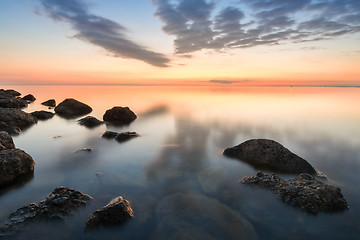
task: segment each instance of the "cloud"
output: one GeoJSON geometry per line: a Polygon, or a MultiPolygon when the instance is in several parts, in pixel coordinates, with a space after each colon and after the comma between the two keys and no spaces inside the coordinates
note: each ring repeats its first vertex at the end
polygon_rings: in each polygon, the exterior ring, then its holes
{"type": "Polygon", "coordinates": [[[40,0],[44,11],[48,14],[48,16],[56,21],[61,21],[69,23],[76,32],[74,37],[105,49],[110,52],[113,56],[118,57],[140,60],[157,67],[167,67],[170,60],[164,54],[154,52],[139,44],[128,39],[125,34],[127,30],[125,27],[113,21],[100,16],[94,15],[89,12],[89,6],[80,0],[73,0],[69,1],[59,0],[40,0]]]}
{"type": "Polygon", "coordinates": [[[203,0],[151,0],[157,9],[155,14],[163,23],[163,31],[170,35],[175,36],[174,44],[175,54],[189,54],[202,50],[209,50],[222,51],[228,49],[253,47],[260,45],[276,45],[286,43],[295,43],[333,39],[342,35],[360,32],[360,0],[354,0],[243,0],[233,1],[233,6],[227,6],[222,9],[218,10],[215,1],[203,0]]]}

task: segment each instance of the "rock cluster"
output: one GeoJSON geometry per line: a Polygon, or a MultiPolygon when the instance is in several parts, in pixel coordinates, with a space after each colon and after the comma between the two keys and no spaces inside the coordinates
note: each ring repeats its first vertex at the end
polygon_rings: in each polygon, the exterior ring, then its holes
{"type": "Polygon", "coordinates": [[[6,128],[0,130],[5,130],[9,129],[14,128],[24,129],[29,127],[36,123],[37,123],[37,118],[28,113],[25,112],[19,109],[11,108],[0,108],[0,120],[1,124],[0,125],[2,125],[6,128]]]}
{"type": "Polygon", "coordinates": [[[296,207],[298,207],[310,213],[316,214],[320,211],[333,212],[344,210],[348,208],[348,205],[341,192],[340,188],[331,185],[325,184],[315,179],[312,175],[304,173],[293,179],[286,181],[280,178],[276,175],[267,175],[259,172],[255,175],[257,176],[245,177],[240,181],[245,184],[257,186],[272,190],[276,194],[285,202],[296,207]]]}
{"type": "Polygon", "coordinates": [[[22,108],[28,106],[27,101],[17,96],[21,95],[20,93],[14,90],[8,90],[0,89],[0,107],[3,108],[22,108]]]}

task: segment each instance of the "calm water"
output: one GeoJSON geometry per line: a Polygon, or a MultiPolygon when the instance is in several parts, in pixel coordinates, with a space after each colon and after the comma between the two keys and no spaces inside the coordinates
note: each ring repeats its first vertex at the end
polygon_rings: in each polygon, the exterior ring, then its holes
{"type": "Polygon", "coordinates": [[[247,231],[253,231],[261,239],[360,239],[360,195],[358,184],[360,180],[360,88],[259,88],[157,87],[91,86],[5,86],[18,90],[24,95],[31,93],[38,99],[23,111],[48,110],[40,103],[53,97],[58,103],[70,96],[88,104],[94,109],[91,115],[101,119],[106,110],[115,106],[129,106],[139,117],[127,127],[116,127],[103,125],[93,129],[88,129],[77,124],[77,119],[67,120],[57,116],[47,121],[42,121],[14,138],[16,146],[28,152],[36,162],[34,176],[23,185],[0,191],[0,218],[4,218],[23,205],[42,200],[56,187],[63,186],[77,189],[94,197],[90,204],[76,211],[76,215],[67,217],[65,222],[33,223],[31,231],[18,234],[18,239],[37,238],[44,239],[131,239],[242,239],[233,228],[243,222],[247,231]],[[254,175],[257,171],[245,163],[222,156],[222,151],[227,147],[233,146],[251,138],[267,138],[275,140],[305,159],[328,176],[327,181],[340,187],[351,208],[343,213],[310,215],[283,203],[269,191],[239,184],[238,180],[245,176],[254,175]],[[86,235],[82,230],[90,213],[106,204],[112,199],[120,195],[131,201],[136,217],[122,227],[102,229],[86,235]],[[142,136],[120,144],[113,140],[102,139],[101,135],[107,130],[138,132],[142,136]],[[93,152],[74,153],[81,148],[93,148],[93,152]],[[230,219],[228,214],[235,217],[230,219]]]}

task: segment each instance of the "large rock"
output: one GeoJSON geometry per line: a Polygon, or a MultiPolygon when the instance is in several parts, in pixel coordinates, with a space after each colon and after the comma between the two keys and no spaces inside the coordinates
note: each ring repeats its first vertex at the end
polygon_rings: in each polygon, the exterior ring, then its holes
{"type": "Polygon", "coordinates": [[[84,118],[83,118],[79,120],[78,119],[79,124],[84,126],[88,128],[93,128],[100,125],[104,123],[104,122],[99,120],[96,118],[92,116],[88,116],[84,118]]]}
{"type": "Polygon", "coordinates": [[[31,94],[29,94],[21,98],[24,100],[29,101],[27,102],[32,102],[36,100],[36,98],[31,94]]]}
{"type": "Polygon", "coordinates": [[[116,106],[111,109],[107,110],[103,116],[103,119],[104,121],[119,125],[124,125],[129,124],[137,118],[137,117],[134,112],[133,112],[127,107],[120,107],[116,106]]]}
{"type": "Polygon", "coordinates": [[[54,99],[50,99],[46,101],[41,103],[43,105],[50,107],[55,107],[56,105],[56,101],[54,99]]]}
{"type": "Polygon", "coordinates": [[[0,186],[4,186],[10,184],[14,182],[19,178],[26,175],[33,173],[34,169],[34,161],[30,155],[23,151],[19,149],[8,149],[0,151],[0,186]]]}
{"type": "Polygon", "coordinates": [[[37,123],[37,118],[28,113],[25,112],[19,109],[11,108],[0,108],[0,122],[3,122],[9,126],[18,127],[22,129],[29,127],[36,123],[37,123]]]}
{"type": "Polygon", "coordinates": [[[238,145],[224,150],[223,154],[229,157],[238,159],[247,163],[259,169],[270,170],[275,172],[286,173],[292,173],[297,174],[304,173],[315,174],[316,171],[307,161],[293,153],[279,143],[272,140],[264,139],[252,139],[254,140],[249,140],[238,145]]]}
{"type": "Polygon", "coordinates": [[[131,207],[130,202],[126,200],[120,196],[110,201],[111,202],[102,208],[97,210],[91,214],[86,224],[85,229],[92,229],[96,228],[100,226],[105,226],[120,225],[124,223],[130,219],[134,217],[133,211],[131,207]]]}
{"type": "Polygon", "coordinates": [[[15,147],[12,137],[5,131],[0,131],[0,151],[8,149],[14,149],[15,147]]]}
{"type": "Polygon", "coordinates": [[[16,91],[15,92],[11,92],[15,90],[7,90],[0,89],[0,107],[5,108],[22,108],[27,106],[27,101],[22,99],[18,97],[15,96],[17,96],[16,91]]]}
{"type": "Polygon", "coordinates": [[[22,130],[18,127],[16,126],[11,126],[2,121],[0,121],[0,131],[4,131],[12,135],[16,135],[20,133],[21,131],[22,130]]]}
{"type": "Polygon", "coordinates": [[[58,187],[44,200],[38,203],[32,203],[25,206],[19,209],[13,213],[6,219],[4,223],[0,229],[0,237],[14,234],[18,231],[23,229],[26,225],[37,220],[48,220],[55,219],[53,220],[63,219],[65,216],[72,215],[74,210],[86,204],[88,200],[93,199],[88,194],[84,194],[79,191],[65,187],[58,187]]]}
{"type": "Polygon", "coordinates": [[[66,118],[72,118],[88,114],[88,113],[92,112],[92,108],[89,106],[83,103],[71,98],[67,98],[69,99],[66,99],[57,106],[56,106],[54,110],[59,115],[66,118]]]}
{"type": "Polygon", "coordinates": [[[246,220],[239,212],[233,210],[216,200],[197,194],[190,194],[178,193],[173,195],[163,198],[156,208],[157,224],[154,234],[150,239],[155,239],[160,240],[164,239],[168,240],[179,239],[213,240],[218,239],[225,239],[229,240],[236,239],[259,239],[251,223],[246,220]]]}
{"type": "Polygon", "coordinates": [[[241,181],[242,183],[261,187],[272,190],[275,193],[285,202],[296,207],[298,207],[308,212],[316,214],[320,211],[333,212],[344,210],[348,208],[348,204],[341,193],[341,189],[334,186],[325,184],[315,179],[312,175],[304,173],[293,179],[286,181],[280,178],[274,174],[270,176],[259,172],[255,176],[249,177],[244,177],[241,181]]]}
{"type": "Polygon", "coordinates": [[[36,111],[31,113],[31,115],[32,115],[38,119],[41,120],[46,120],[52,118],[55,114],[51,112],[47,111],[40,110],[42,111],[36,111]]]}
{"type": "Polygon", "coordinates": [[[2,94],[6,94],[6,95],[14,97],[19,96],[22,94],[17,91],[12,89],[4,90],[5,89],[0,89],[0,95],[2,94]]]}

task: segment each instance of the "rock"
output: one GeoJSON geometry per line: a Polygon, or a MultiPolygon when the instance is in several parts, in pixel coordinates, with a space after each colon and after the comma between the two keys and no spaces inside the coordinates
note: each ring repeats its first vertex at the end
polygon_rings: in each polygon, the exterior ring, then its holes
{"type": "Polygon", "coordinates": [[[41,111],[36,111],[31,113],[31,115],[32,115],[38,119],[41,120],[46,120],[52,118],[55,114],[51,112],[47,111],[43,111],[43,110],[41,111]]]}
{"type": "Polygon", "coordinates": [[[18,127],[21,129],[24,129],[36,123],[37,123],[37,118],[36,118],[30,114],[23,111],[19,109],[11,108],[0,108],[0,122],[3,122],[9,126],[18,127]]]}
{"type": "Polygon", "coordinates": [[[111,131],[106,131],[102,136],[102,138],[111,139],[115,139],[118,134],[117,132],[111,131]]]}
{"type": "Polygon", "coordinates": [[[119,196],[114,199],[108,204],[102,208],[97,210],[91,214],[86,224],[85,228],[89,230],[96,228],[100,226],[105,226],[120,225],[124,223],[130,219],[134,217],[133,210],[132,210],[130,202],[126,200],[119,196]]]}
{"type": "Polygon", "coordinates": [[[0,89],[0,94],[4,93],[8,95],[8,96],[17,97],[15,96],[19,96],[22,94],[12,89],[4,90],[5,89],[0,89]]]}
{"type": "Polygon", "coordinates": [[[13,149],[15,148],[15,146],[12,138],[8,133],[4,131],[0,131],[0,150],[13,149]]]}
{"type": "Polygon", "coordinates": [[[56,101],[53,99],[49,99],[51,100],[48,100],[44,102],[40,103],[43,105],[50,107],[55,107],[56,105],[56,101]]]}
{"type": "Polygon", "coordinates": [[[275,193],[285,202],[296,207],[298,207],[310,213],[316,214],[320,211],[331,212],[335,212],[347,209],[348,205],[346,201],[341,193],[341,189],[337,187],[323,183],[315,179],[312,175],[304,173],[301,174],[296,178],[286,181],[280,178],[274,174],[270,176],[259,172],[255,176],[249,177],[245,177],[240,181],[245,184],[246,184],[259,186],[271,190],[275,193]]]}
{"type": "Polygon", "coordinates": [[[18,127],[14,126],[10,126],[4,122],[2,121],[0,121],[0,131],[4,131],[12,135],[16,135],[20,133],[21,131],[22,130],[18,127]]]}
{"type": "Polygon", "coordinates": [[[84,148],[79,150],[78,150],[74,153],[87,152],[91,152],[94,150],[90,148],[84,148]]]}
{"type": "Polygon", "coordinates": [[[29,101],[27,102],[32,102],[36,100],[36,98],[31,94],[29,94],[21,98],[24,100],[29,101]]]}
{"type": "Polygon", "coordinates": [[[16,181],[19,177],[27,175],[33,173],[34,169],[34,165],[35,163],[31,156],[25,152],[19,149],[8,149],[0,151],[0,186],[4,186],[12,183],[16,181]]]}
{"type": "Polygon", "coordinates": [[[123,133],[119,133],[115,138],[115,140],[119,142],[120,143],[127,141],[133,138],[141,136],[138,133],[134,132],[121,132],[123,133]]]}
{"type": "Polygon", "coordinates": [[[229,157],[238,159],[247,163],[257,168],[266,170],[270,170],[275,172],[286,173],[291,173],[298,174],[303,173],[316,174],[316,170],[304,159],[291,152],[286,148],[280,144],[272,140],[264,139],[253,139],[242,143],[234,147],[228,148],[223,152],[224,155],[229,157]]]}
{"type": "Polygon", "coordinates": [[[99,120],[96,118],[92,116],[88,116],[79,120],[78,121],[80,125],[84,125],[84,126],[89,128],[93,128],[100,125],[104,123],[104,122],[99,120]]]}
{"type": "Polygon", "coordinates": [[[173,195],[163,198],[156,208],[156,215],[158,224],[151,239],[200,239],[208,240],[223,239],[259,239],[251,223],[246,220],[240,213],[229,208],[218,201],[199,194],[182,193],[178,193],[173,195]]]}
{"type": "Polygon", "coordinates": [[[27,106],[28,105],[26,100],[24,100],[18,97],[13,96],[13,95],[8,93],[5,91],[0,91],[0,107],[5,108],[22,108],[27,106]]]}
{"type": "Polygon", "coordinates": [[[88,114],[88,113],[92,112],[92,108],[89,106],[83,103],[71,98],[67,98],[69,99],[66,99],[57,106],[56,106],[54,110],[59,115],[66,118],[72,118],[88,114]]]}
{"type": "Polygon", "coordinates": [[[26,224],[28,224],[37,220],[62,220],[65,216],[72,215],[74,210],[87,203],[87,201],[93,199],[88,194],[84,194],[79,191],[65,187],[58,187],[44,200],[38,203],[32,203],[25,206],[19,209],[13,213],[5,220],[5,224],[0,228],[0,236],[13,235],[18,231],[24,228],[26,224]]]}
{"type": "Polygon", "coordinates": [[[107,110],[103,116],[103,120],[114,124],[123,125],[129,124],[137,118],[137,116],[127,107],[114,107],[111,109],[107,110]]]}

